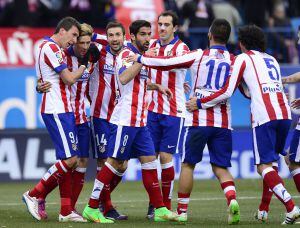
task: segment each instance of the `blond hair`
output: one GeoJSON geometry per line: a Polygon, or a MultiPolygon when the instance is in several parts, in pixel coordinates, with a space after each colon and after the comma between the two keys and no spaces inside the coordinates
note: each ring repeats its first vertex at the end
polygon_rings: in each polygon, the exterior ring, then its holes
{"type": "Polygon", "coordinates": [[[80,26],[80,32],[79,36],[92,36],[93,32],[93,30],[92,26],[86,23],[82,23],[80,26]]]}

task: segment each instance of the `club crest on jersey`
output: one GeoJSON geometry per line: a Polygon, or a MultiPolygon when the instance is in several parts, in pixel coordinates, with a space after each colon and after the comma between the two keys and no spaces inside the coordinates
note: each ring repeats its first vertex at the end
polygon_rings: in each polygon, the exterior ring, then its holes
{"type": "Polygon", "coordinates": [[[173,56],[173,54],[172,50],[169,51],[165,54],[168,56],[173,56]]]}
{"type": "Polygon", "coordinates": [[[100,153],[104,153],[105,151],[105,145],[103,145],[99,147],[99,151],[100,153]]]}
{"type": "Polygon", "coordinates": [[[143,79],[147,80],[148,78],[148,69],[146,67],[142,67],[142,68],[140,72],[140,78],[143,79]]]}
{"type": "Polygon", "coordinates": [[[76,143],[72,143],[72,149],[75,151],[77,151],[77,144],[76,143]]]}
{"type": "Polygon", "coordinates": [[[63,57],[61,52],[57,52],[55,53],[56,57],[57,58],[59,63],[63,63],[63,57]]]}
{"type": "Polygon", "coordinates": [[[125,149],[124,145],[122,148],[121,146],[120,153],[123,154],[125,150],[125,149]]]}

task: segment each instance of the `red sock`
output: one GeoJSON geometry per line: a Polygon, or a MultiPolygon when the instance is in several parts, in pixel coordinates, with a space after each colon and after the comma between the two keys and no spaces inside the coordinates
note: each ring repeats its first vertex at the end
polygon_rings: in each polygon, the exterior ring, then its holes
{"type": "Polygon", "coordinates": [[[300,191],[300,168],[296,168],[298,169],[293,170],[291,173],[293,177],[294,181],[295,184],[298,191],[299,193],[300,191]]]}
{"type": "Polygon", "coordinates": [[[161,180],[162,184],[162,192],[164,205],[170,210],[171,210],[171,201],[173,188],[173,184],[175,176],[174,165],[173,167],[173,162],[171,162],[169,163],[160,165],[162,166],[161,180]]]}
{"type": "Polygon", "coordinates": [[[179,214],[183,213],[187,213],[190,196],[190,193],[182,193],[178,192],[178,200],[177,213],[179,214]]]}
{"type": "Polygon", "coordinates": [[[75,210],[75,206],[79,196],[82,190],[84,184],[85,178],[86,168],[82,168],[78,167],[73,171],[72,176],[72,202],[71,207],[72,205],[72,210],[75,210]]]}
{"type": "Polygon", "coordinates": [[[155,208],[159,208],[164,206],[161,192],[158,181],[156,165],[156,161],[152,161],[154,162],[150,162],[142,164],[142,177],[144,186],[149,196],[149,198],[151,203],[155,208]]]}
{"type": "Polygon", "coordinates": [[[287,191],[283,185],[283,181],[282,180],[278,174],[273,168],[269,167],[265,169],[264,169],[262,173],[262,175],[263,179],[279,200],[285,205],[287,212],[288,212],[292,211],[295,205],[290,195],[287,191]]]}
{"type": "Polygon", "coordinates": [[[59,179],[70,169],[64,161],[63,160],[56,163],[52,166],[49,169],[45,174],[38,184],[28,193],[32,197],[41,198],[45,199],[48,194],[56,187],[57,187],[59,179]]]}
{"type": "Polygon", "coordinates": [[[110,192],[114,192],[113,191],[117,186],[120,182],[122,180],[123,174],[121,175],[114,175],[114,176],[110,184],[110,192]]]}
{"type": "MultiPolygon", "coordinates": [[[[260,202],[259,209],[261,211],[267,211],[267,212],[269,211],[269,207],[273,194],[272,189],[271,191],[269,187],[264,180],[263,181],[263,190],[261,200],[261,204],[260,202]]],[[[272,166],[274,170],[278,173],[278,167],[276,166],[272,166]]]]}
{"type": "Polygon", "coordinates": [[[228,181],[221,183],[221,186],[224,192],[225,196],[227,200],[227,205],[229,205],[231,201],[231,200],[236,199],[236,193],[235,186],[233,181],[228,181]]]}
{"type": "Polygon", "coordinates": [[[113,178],[113,177],[115,174],[113,173],[117,171],[110,165],[111,164],[105,163],[104,167],[99,171],[95,180],[93,190],[90,198],[88,203],[91,208],[95,208],[95,209],[99,207],[100,200],[100,196],[104,186],[109,184],[113,178]]]}
{"type": "Polygon", "coordinates": [[[59,188],[61,200],[61,207],[60,214],[64,216],[69,215],[72,211],[71,201],[72,197],[72,170],[70,170],[60,179],[59,184],[59,188]]]}

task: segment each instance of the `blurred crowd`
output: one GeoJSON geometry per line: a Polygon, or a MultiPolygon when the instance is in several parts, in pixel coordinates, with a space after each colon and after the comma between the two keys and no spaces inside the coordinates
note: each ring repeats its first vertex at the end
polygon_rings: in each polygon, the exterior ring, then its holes
{"type": "MultiPolygon", "coordinates": [[[[181,19],[181,25],[179,29],[179,36],[193,49],[207,47],[207,34],[208,28],[214,18],[224,18],[228,20],[233,28],[228,47],[231,52],[238,52],[236,36],[236,28],[242,25],[252,23],[264,28],[267,33],[269,52],[273,55],[281,62],[286,63],[299,63],[299,47],[296,42],[297,30],[292,22],[297,20],[300,24],[300,0],[164,0],[165,9],[176,11],[181,19]]],[[[54,27],[61,18],[68,15],[72,16],[97,28],[105,28],[107,22],[115,19],[115,14],[120,3],[116,0],[0,0],[0,27],[16,27],[20,26],[39,27],[54,27]]]]}

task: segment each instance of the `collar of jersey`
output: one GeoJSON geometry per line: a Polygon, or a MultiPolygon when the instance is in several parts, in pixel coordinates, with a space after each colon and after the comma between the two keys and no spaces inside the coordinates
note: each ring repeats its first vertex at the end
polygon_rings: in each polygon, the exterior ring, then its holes
{"type": "MultiPolygon", "coordinates": [[[[116,54],[112,53],[111,50],[111,46],[109,45],[107,45],[105,49],[107,49],[105,50],[114,56],[116,56],[116,54]]],[[[123,45],[122,49],[124,47],[123,45]]]]}
{"type": "Polygon", "coordinates": [[[57,44],[57,43],[48,36],[45,36],[44,39],[46,40],[54,43],[57,44]]]}
{"type": "Polygon", "coordinates": [[[141,54],[137,48],[131,43],[129,43],[128,42],[127,47],[135,53],[137,54],[141,54]]]}
{"type": "Polygon", "coordinates": [[[209,48],[210,49],[219,49],[220,50],[227,51],[227,48],[225,46],[219,45],[214,45],[209,48]]]}
{"type": "Polygon", "coordinates": [[[176,43],[179,39],[180,38],[176,35],[173,40],[170,41],[170,43],[163,45],[162,45],[160,40],[158,39],[157,41],[160,45],[162,47],[166,46],[171,44],[171,45],[176,43]]]}

